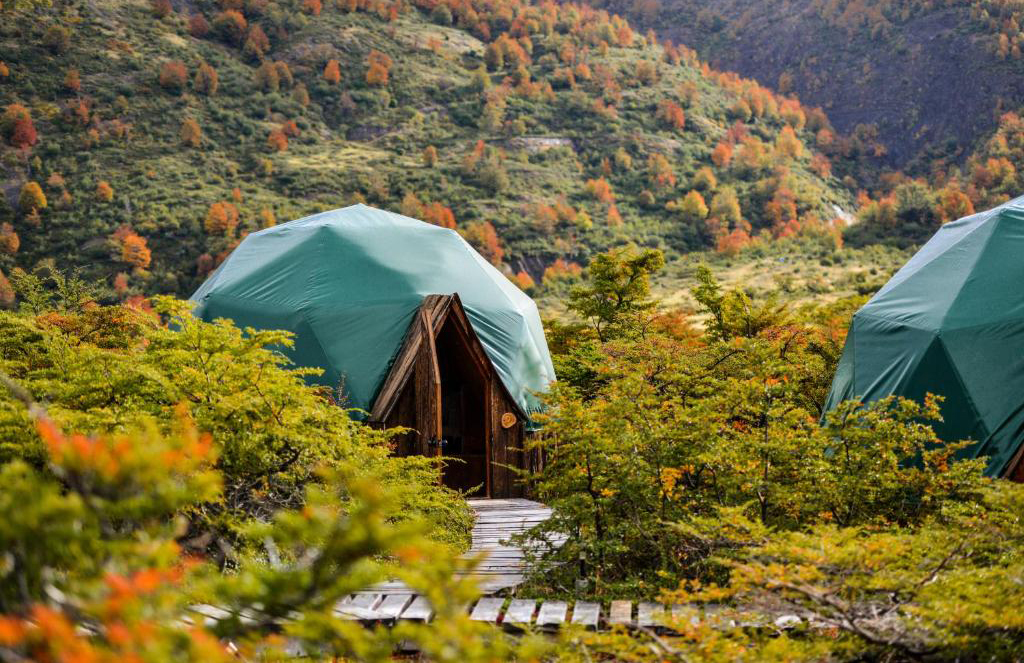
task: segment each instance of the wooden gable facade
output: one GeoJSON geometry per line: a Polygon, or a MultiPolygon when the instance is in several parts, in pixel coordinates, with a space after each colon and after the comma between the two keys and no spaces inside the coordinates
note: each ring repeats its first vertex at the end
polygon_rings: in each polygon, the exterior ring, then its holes
{"type": "Polygon", "coordinates": [[[419,454],[444,457],[443,481],[448,486],[476,496],[499,498],[522,497],[525,491],[514,469],[534,469],[536,455],[523,450],[526,415],[508,392],[474,330],[457,294],[452,295],[427,295],[410,325],[402,345],[374,401],[370,414],[370,423],[386,428],[404,426],[413,430],[396,439],[396,453],[403,455],[419,454]]]}

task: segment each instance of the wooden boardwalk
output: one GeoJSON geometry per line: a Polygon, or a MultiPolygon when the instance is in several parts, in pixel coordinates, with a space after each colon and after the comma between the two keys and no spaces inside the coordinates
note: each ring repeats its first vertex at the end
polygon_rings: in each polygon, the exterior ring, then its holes
{"type": "MultiPolygon", "coordinates": [[[[525,571],[525,554],[522,548],[508,544],[512,536],[526,531],[550,518],[552,511],[549,507],[526,499],[469,499],[468,503],[474,511],[476,519],[472,533],[471,547],[462,557],[473,558],[483,555],[483,559],[471,574],[477,581],[479,587],[484,594],[492,594],[501,590],[513,588],[523,582],[525,571]]],[[[554,545],[560,545],[561,541],[556,541],[554,545]]]]}
{"type": "MultiPolygon", "coordinates": [[[[466,500],[474,512],[475,518],[470,548],[461,557],[465,559],[482,559],[469,575],[477,580],[477,584],[482,593],[486,595],[515,587],[523,582],[525,573],[525,553],[522,548],[511,544],[509,540],[515,535],[526,531],[549,518],[553,510],[540,503],[525,499],[490,499],[481,498],[466,500]]],[[[403,583],[395,581],[378,584],[371,591],[381,594],[408,594],[413,591],[403,583]]],[[[562,541],[555,539],[553,545],[560,545],[562,541]]]]}

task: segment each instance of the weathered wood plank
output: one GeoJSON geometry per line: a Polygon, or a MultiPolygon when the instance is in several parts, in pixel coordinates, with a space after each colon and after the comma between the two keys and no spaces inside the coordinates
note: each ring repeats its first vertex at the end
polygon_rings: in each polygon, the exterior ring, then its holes
{"type": "Polygon", "coordinates": [[[537,601],[532,599],[513,599],[506,612],[503,623],[508,624],[518,624],[527,625],[531,623],[536,606],[537,601]]]}
{"type": "Polygon", "coordinates": [[[577,601],[574,605],[571,623],[582,625],[588,628],[597,628],[600,616],[600,603],[583,601],[577,601]]]}
{"type": "Polygon", "coordinates": [[[566,616],[568,607],[566,601],[545,601],[541,606],[537,616],[536,623],[537,626],[556,626],[564,623],[566,616]]]}
{"type": "Polygon", "coordinates": [[[408,606],[414,598],[412,594],[390,594],[385,596],[383,600],[377,607],[377,611],[387,619],[397,619],[408,606]]]}
{"type": "Polygon", "coordinates": [[[401,619],[421,621],[430,621],[434,613],[433,609],[426,597],[420,595],[416,597],[406,609],[401,613],[401,619]]]}
{"type": "Polygon", "coordinates": [[[623,624],[628,625],[632,624],[632,601],[617,600],[619,601],[612,601],[610,607],[608,621],[611,624],[623,624]]]}
{"type": "Polygon", "coordinates": [[[639,626],[650,627],[660,624],[664,617],[664,605],[651,602],[642,602],[638,604],[637,615],[637,623],[639,626]]]}
{"type": "Polygon", "coordinates": [[[357,593],[350,596],[349,606],[355,607],[369,610],[375,608],[382,598],[382,593],[357,593]]]}
{"type": "Polygon", "coordinates": [[[480,599],[474,607],[470,615],[471,620],[496,623],[500,614],[501,607],[504,603],[504,598],[490,598],[486,597],[480,599]]]}

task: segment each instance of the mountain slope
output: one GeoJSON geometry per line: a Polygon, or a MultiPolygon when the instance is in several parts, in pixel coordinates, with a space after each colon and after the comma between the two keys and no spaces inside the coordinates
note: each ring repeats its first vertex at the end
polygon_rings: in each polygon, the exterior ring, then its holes
{"type": "Polygon", "coordinates": [[[0,97],[1,178],[7,204],[0,212],[0,271],[50,262],[106,283],[121,297],[158,292],[188,294],[248,231],[359,200],[454,227],[522,283],[569,274],[593,251],[632,241],[677,251],[716,246],[729,252],[756,234],[833,233],[830,220],[851,204],[849,192],[829,173],[829,161],[812,146],[824,119],[750,81],[712,71],[685,49],[664,50],[632,32],[624,20],[588,8],[509,2],[402,2],[346,0],[333,4],[226,0],[220,5],[175,1],[100,0],[6,15],[0,29],[0,97]]]}
{"type": "Polygon", "coordinates": [[[752,0],[667,0],[648,2],[596,2],[613,10],[627,11],[640,22],[657,27],[660,35],[690,45],[717,67],[739,72],[774,88],[794,91],[805,104],[822,107],[841,133],[871,135],[874,131],[887,150],[882,161],[886,166],[927,172],[934,160],[962,161],[978,143],[993,132],[1001,112],[1024,104],[1024,63],[1021,59],[1020,6],[991,0],[920,2],[916,0],[861,0],[849,3],[802,0],[759,2],[752,0]]]}

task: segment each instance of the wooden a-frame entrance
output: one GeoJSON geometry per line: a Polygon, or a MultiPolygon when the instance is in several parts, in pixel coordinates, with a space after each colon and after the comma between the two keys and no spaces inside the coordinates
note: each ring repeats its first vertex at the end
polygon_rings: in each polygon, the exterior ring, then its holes
{"type": "Polygon", "coordinates": [[[446,459],[443,478],[445,485],[476,496],[497,497],[521,497],[523,491],[512,468],[526,468],[528,459],[523,449],[525,415],[509,394],[475,332],[457,294],[426,296],[410,325],[403,343],[374,401],[369,422],[386,428],[399,426],[413,429],[396,440],[396,452],[401,455],[441,456],[446,459]]]}

